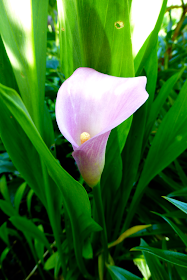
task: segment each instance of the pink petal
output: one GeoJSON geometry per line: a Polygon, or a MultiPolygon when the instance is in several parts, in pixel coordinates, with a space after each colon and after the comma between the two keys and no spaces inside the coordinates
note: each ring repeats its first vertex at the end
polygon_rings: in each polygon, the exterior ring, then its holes
{"type": "Polygon", "coordinates": [[[78,166],[80,172],[82,176],[89,186],[92,187],[96,185],[99,181],[104,167],[105,159],[105,153],[107,141],[110,133],[110,131],[108,131],[108,132],[90,139],[75,150],[72,154],[78,166]]]}
{"type": "Polygon", "coordinates": [[[90,68],[78,68],[69,79],[66,80],[62,85],[57,96],[56,109],[56,116],[59,128],[64,136],[73,146],[78,147],[80,144],[80,134],[83,132],[88,132],[92,137],[100,133],[103,133],[110,130],[120,124],[136,111],[146,100],[148,96],[147,92],[145,91],[146,77],[128,78],[119,78],[100,73],[90,68]]]}
{"type": "Polygon", "coordinates": [[[97,180],[99,180],[104,166],[105,149],[108,137],[111,130],[112,129],[124,121],[138,109],[147,99],[148,95],[145,89],[146,83],[146,77],[128,78],[119,78],[100,73],[90,68],[78,68],[69,79],[64,82],[59,90],[56,103],[56,116],[58,125],[60,130],[64,136],[73,146],[74,151],[73,155],[78,165],[80,172],[87,183],[91,185],[97,180]],[[90,133],[91,139],[81,145],[80,140],[80,135],[84,132],[90,133]],[[88,182],[90,177],[90,183],[88,182]]]}

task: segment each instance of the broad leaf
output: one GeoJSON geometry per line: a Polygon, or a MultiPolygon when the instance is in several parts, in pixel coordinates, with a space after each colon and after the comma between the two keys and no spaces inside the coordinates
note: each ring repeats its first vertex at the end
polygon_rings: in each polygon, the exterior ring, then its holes
{"type": "Polygon", "coordinates": [[[0,5],[1,14],[0,21],[0,31],[4,45],[13,69],[21,95],[25,104],[37,127],[38,127],[41,132],[43,129],[44,101],[45,77],[45,57],[47,33],[47,8],[48,0],[43,0],[38,3],[38,1],[32,0],[27,1],[21,0],[16,1],[10,0],[1,0],[0,5]]]}
{"type": "Polygon", "coordinates": [[[96,1],[89,0],[82,2],[78,0],[70,1],[57,0],[60,26],[60,34],[61,60],[63,72],[67,78],[79,67],[88,67],[96,69],[100,72],[116,76],[129,77],[134,75],[132,52],[132,48],[130,34],[129,11],[128,0],[123,1],[117,0],[115,2],[108,0],[94,0],[96,1]]]}
{"type": "MultiPolygon", "coordinates": [[[[12,90],[1,85],[0,89],[1,93],[0,97],[1,101],[0,103],[2,107],[9,110],[9,114],[13,115],[16,119],[29,138],[34,147],[38,152],[48,171],[50,176],[54,181],[62,193],[63,197],[63,201],[66,208],[70,217],[73,233],[78,263],[83,266],[82,260],[83,259],[79,257],[82,256],[82,245],[83,239],[89,235],[91,231],[96,231],[101,229],[91,218],[91,211],[88,196],[84,188],[77,182],[67,173],[63,169],[52,155],[40,136],[32,120],[20,98],[15,91],[12,90]]],[[[52,190],[51,188],[47,195],[52,195],[52,190]]],[[[54,187],[53,192],[56,191],[54,187]]],[[[60,199],[57,196],[56,199],[60,199]]]]}

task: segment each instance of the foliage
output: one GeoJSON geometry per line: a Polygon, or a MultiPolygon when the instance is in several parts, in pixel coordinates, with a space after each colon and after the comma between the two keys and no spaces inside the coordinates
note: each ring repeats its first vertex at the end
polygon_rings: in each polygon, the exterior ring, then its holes
{"type": "Polygon", "coordinates": [[[73,1],[59,0],[25,1],[1,0],[0,5],[0,134],[0,208],[1,214],[0,237],[0,277],[4,279],[28,279],[32,278],[45,279],[97,279],[101,280],[134,279],[186,279],[187,265],[186,247],[187,181],[187,129],[187,100],[186,61],[187,39],[186,18],[187,6],[182,0],[180,18],[172,18],[172,11],[178,7],[166,7],[167,1],[145,0],[143,6],[138,0],[120,1],[99,0],[73,1]],[[78,67],[90,67],[109,75],[121,77],[147,76],[148,101],[131,117],[112,131],[107,144],[105,165],[101,180],[101,198],[96,187],[93,192],[83,180],[71,155],[72,151],[71,146],[58,130],[55,117],[55,105],[56,95],[60,86],[78,67]],[[102,222],[107,224],[104,233],[108,240],[108,257],[103,252],[102,222]],[[96,206],[102,213],[102,206],[105,215],[97,216],[96,206]]]}

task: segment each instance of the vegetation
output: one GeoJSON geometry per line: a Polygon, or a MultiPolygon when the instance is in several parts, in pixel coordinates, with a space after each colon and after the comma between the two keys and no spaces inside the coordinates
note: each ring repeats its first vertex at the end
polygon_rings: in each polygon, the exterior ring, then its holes
{"type": "Polygon", "coordinates": [[[0,0],[0,7],[0,200],[0,279],[67,279],[129,280],[133,279],[160,280],[186,280],[187,270],[187,174],[187,43],[187,3],[182,0],[176,5],[169,5],[166,0],[145,0],[142,6],[138,0],[111,1],[105,0],[86,1],[50,0],[0,0]],[[111,131],[107,144],[104,168],[99,185],[90,188],[81,176],[72,154],[73,150],[72,146],[59,131],[56,120],[55,107],[57,92],[66,79],[79,67],[88,67],[110,76],[123,77],[131,77],[146,76],[149,99],[131,117],[111,131]]]}

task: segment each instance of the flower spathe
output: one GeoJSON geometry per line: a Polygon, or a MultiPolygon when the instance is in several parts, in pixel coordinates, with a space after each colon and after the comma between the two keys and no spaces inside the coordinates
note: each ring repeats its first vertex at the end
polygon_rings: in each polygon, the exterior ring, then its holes
{"type": "Polygon", "coordinates": [[[87,184],[91,187],[95,186],[99,181],[104,167],[106,146],[109,135],[112,129],[120,124],[133,114],[148,98],[148,94],[145,89],[146,83],[146,77],[126,78],[122,78],[111,76],[97,72],[96,70],[89,68],[78,68],[62,85],[58,92],[56,103],[56,117],[58,126],[61,132],[68,141],[72,144],[74,152],[72,154],[77,164],[81,174],[87,184]],[[83,139],[80,137],[88,137],[88,139],[83,139]]]}

